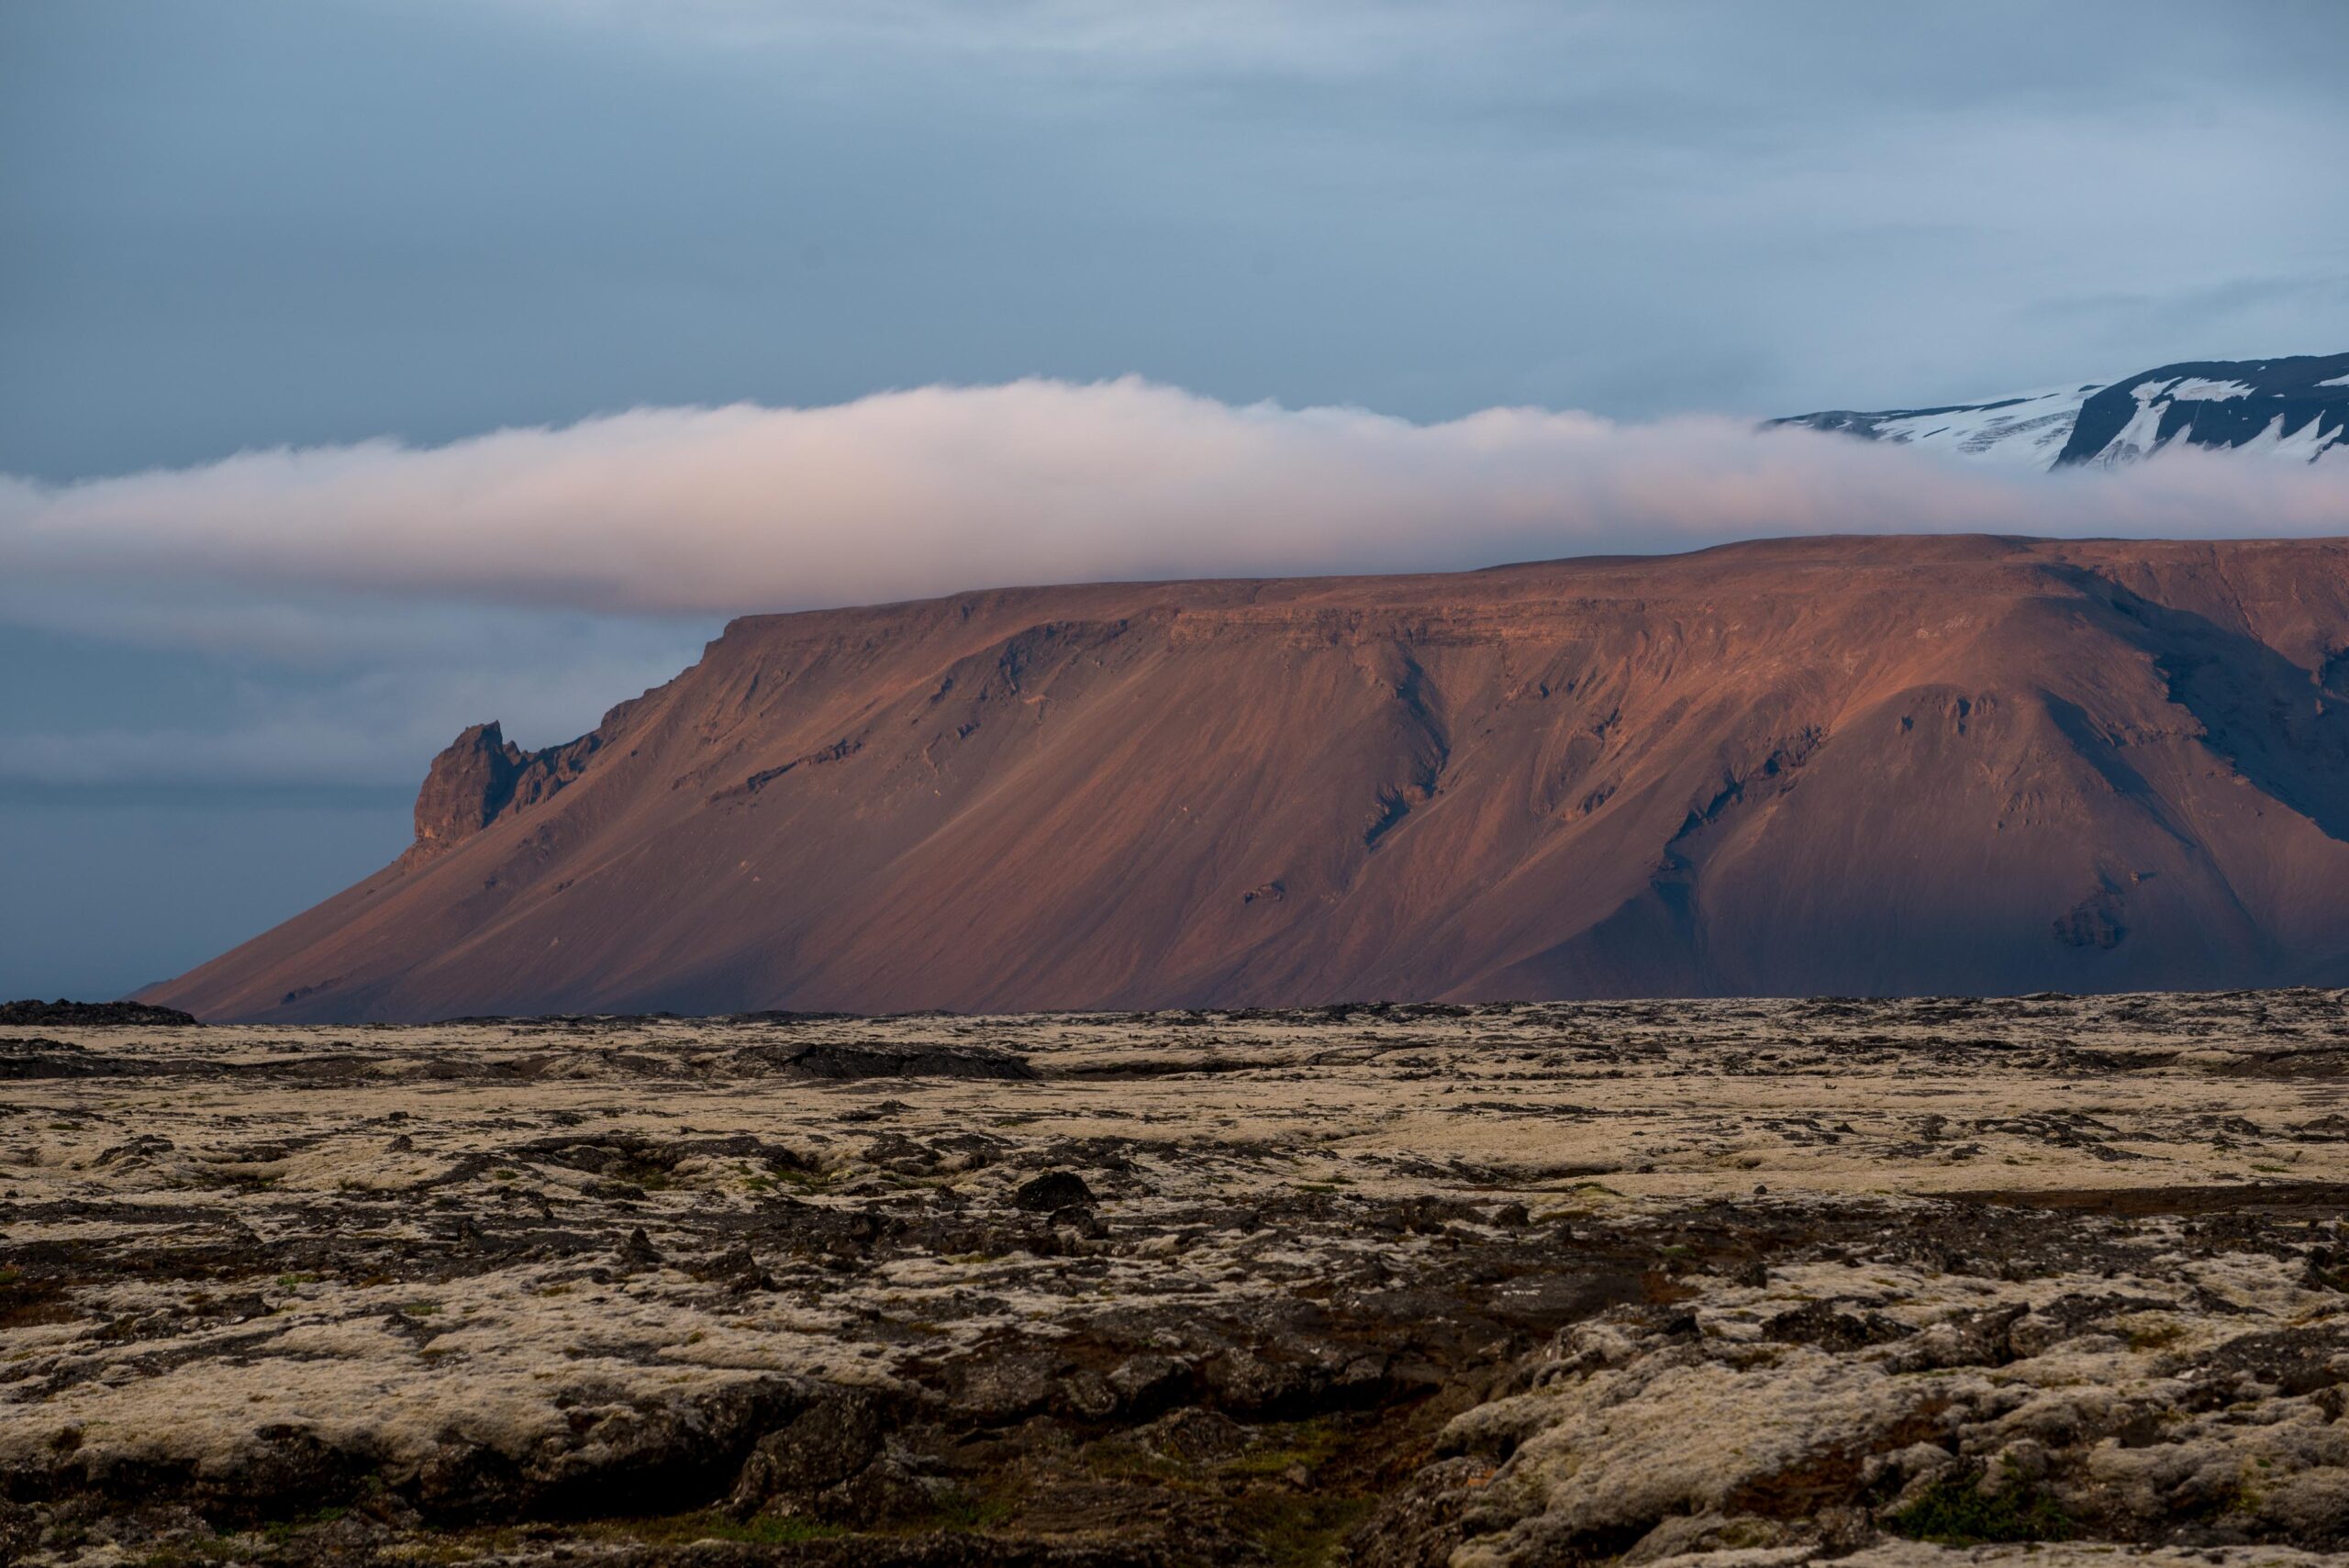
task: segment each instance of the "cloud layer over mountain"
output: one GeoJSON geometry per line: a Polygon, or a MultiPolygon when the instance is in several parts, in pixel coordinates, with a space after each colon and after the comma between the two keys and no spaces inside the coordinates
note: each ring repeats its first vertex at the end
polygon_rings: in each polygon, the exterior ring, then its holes
{"type": "Polygon", "coordinates": [[[729,613],[900,599],[985,585],[1145,577],[1378,572],[1462,567],[1594,552],[1664,552],[1773,534],[1882,531],[2210,537],[2312,535],[2349,530],[2349,465],[2308,466],[2183,453],[2114,473],[2007,475],[1894,447],[1708,417],[1624,424],[1575,412],[1493,407],[1448,423],[1419,424],[1357,409],[1236,406],[1132,378],[1086,384],[1041,380],[885,393],[829,408],[641,408],[557,428],[511,429],[422,450],[389,441],[244,453],[215,463],[51,486],[9,479],[0,490],[0,571],[17,584],[106,588],[200,580],[263,595],[343,593],[627,614],[729,613]]]}

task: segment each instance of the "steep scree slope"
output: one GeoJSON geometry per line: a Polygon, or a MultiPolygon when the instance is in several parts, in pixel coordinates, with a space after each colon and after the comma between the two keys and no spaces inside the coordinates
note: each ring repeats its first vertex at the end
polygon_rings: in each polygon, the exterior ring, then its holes
{"type": "Polygon", "coordinates": [[[1443,576],[1103,585],[975,593],[930,602],[739,620],[675,681],[615,710],[592,736],[536,754],[472,730],[437,762],[419,805],[419,842],[396,864],[273,931],[145,995],[213,1018],[406,1019],[499,1012],[977,1009],[1682,994],[2074,991],[2349,982],[2349,542],[2159,543],[1877,537],[1766,542],[1665,558],[1567,561],[1443,576]]]}

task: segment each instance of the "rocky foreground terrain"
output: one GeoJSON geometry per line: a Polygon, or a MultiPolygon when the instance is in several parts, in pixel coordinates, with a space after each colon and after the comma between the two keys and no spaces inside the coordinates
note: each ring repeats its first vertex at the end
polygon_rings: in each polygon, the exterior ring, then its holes
{"type": "Polygon", "coordinates": [[[1620,1563],[2308,1563],[2349,1554],[2349,996],[2297,992],[2082,1000],[1619,1004],[995,1018],[483,1020],[429,1027],[11,1027],[0,1053],[0,1558],[40,1563],[1353,1563],[1364,1568],[1620,1563]]]}

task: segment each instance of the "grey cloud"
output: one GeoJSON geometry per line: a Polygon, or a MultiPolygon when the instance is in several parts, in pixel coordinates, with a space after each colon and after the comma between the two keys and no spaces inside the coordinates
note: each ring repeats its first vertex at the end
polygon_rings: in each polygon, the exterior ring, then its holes
{"type": "Polygon", "coordinates": [[[2256,311],[2066,315],[2042,303],[2117,292],[2184,301],[2211,280],[2302,272],[2342,256],[2337,60],[2349,51],[2349,10],[2336,5],[1891,7],[1846,5],[804,5],[592,0],[176,6],[34,0],[0,9],[0,141],[28,150],[5,199],[15,245],[0,257],[0,468],[59,478],[395,431],[421,442],[651,403],[827,403],[891,385],[1142,373],[1238,402],[1360,403],[1428,419],[1518,399],[1634,416],[1713,407],[1753,414],[1977,395],[2209,354],[2324,351],[2349,341],[2349,299],[2322,295],[2256,311]]]}
{"type": "Polygon", "coordinates": [[[275,598],[229,586],[175,610],[163,594],[139,584],[117,587],[83,581],[71,595],[33,611],[30,593],[0,597],[0,639],[15,627],[48,636],[27,646],[20,633],[8,655],[40,660],[50,679],[0,704],[0,791],[47,790],[91,799],[94,792],[178,789],[340,792],[412,788],[427,760],[463,724],[498,717],[525,744],[549,744],[588,729],[610,706],[674,676],[718,628],[715,618],[639,618],[436,602],[292,593],[275,598]],[[203,613],[217,597],[221,614],[203,613]]]}

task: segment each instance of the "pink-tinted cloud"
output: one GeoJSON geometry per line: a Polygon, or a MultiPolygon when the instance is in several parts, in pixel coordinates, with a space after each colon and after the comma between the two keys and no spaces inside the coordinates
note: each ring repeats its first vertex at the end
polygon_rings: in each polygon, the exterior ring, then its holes
{"type": "Polygon", "coordinates": [[[1132,378],[1091,385],[1042,381],[883,394],[833,407],[638,409],[560,428],[508,429],[428,450],[384,442],[246,453],[207,465],[50,487],[0,480],[0,571],[25,582],[210,581],[250,592],[328,590],[637,612],[737,612],[895,599],[977,586],[1120,578],[1440,569],[1600,551],[1672,551],[1739,539],[1809,532],[1949,531],[2164,537],[2286,536],[2349,532],[2349,462],[2313,466],[2189,451],[2114,473],[2012,473],[1844,438],[1704,417],[1626,425],[1579,413],[1502,407],[1426,426],[1354,409],[1235,406],[1132,378]]]}

